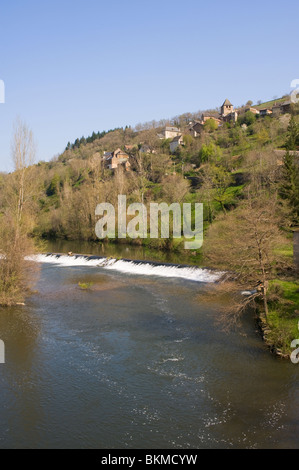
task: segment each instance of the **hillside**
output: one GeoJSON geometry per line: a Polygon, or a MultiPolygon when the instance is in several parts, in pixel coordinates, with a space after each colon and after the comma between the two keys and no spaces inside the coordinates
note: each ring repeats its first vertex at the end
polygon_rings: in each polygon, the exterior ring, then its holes
{"type": "MultiPolygon", "coordinates": [[[[170,148],[171,139],[158,138],[164,128],[145,125],[143,130],[138,130],[128,127],[107,132],[90,142],[85,141],[68,147],[59,157],[48,163],[40,162],[35,168],[39,185],[39,194],[36,200],[38,222],[34,233],[44,237],[61,237],[71,239],[95,239],[94,228],[94,209],[99,197],[114,203],[117,190],[126,191],[129,200],[136,201],[143,199],[147,202],[163,199],[170,201],[176,196],[187,200],[206,199],[204,190],[209,171],[213,169],[214,173],[213,177],[222,179],[219,184],[223,186],[216,197],[209,202],[205,215],[207,221],[213,220],[219,211],[233,208],[242,197],[244,186],[262,156],[265,165],[272,165],[275,172],[279,166],[274,149],[283,150],[286,142],[290,115],[282,115],[276,118],[270,117],[261,118],[248,114],[239,118],[237,124],[225,123],[217,129],[211,129],[205,125],[199,136],[195,137],[190,134],[190,123],[184,114],[168,124],[178,126],[183,142],[171,153],[170,148]],[[126,153],[130,164],[130,171],[126,172],[109,170],[103,166],[103,152],[112,152],[118,148],[126,153]],[[173,187],[172,180],[176,180],[177,192],[172,194],[173,187]]],[[[298,123],[298,113],[294,116],[298,123]]]]}
{"type": "Polygon", "coordinates": [[[275,99],[268,101],[255,105],[253,106],[257,109],[271,108],[275,105],[277,105],[282,103],[290,99],[291,98],[287,95],[285,95],[285,96],[281,98],[275,99]]]}
{"type": "MultiPolygon", "coordinates": [[[[0,303],[8,305],[16,301],[21,302],[26,292],[29,276],[21,261],[33,248],[33,240],[38,244],[44,239],[84,240],[100,243],[134,243],[156,250],[182,252],[194,263],[203,264],[232,274],[224,282],[219,284],[220,291],[216,295],[230,295],[229,309],[219,313],[219,319],[226,325],[235,324],[248,304],[253,305],[270,332],[267,336],[268,344],[286,355],[296,327],[296,304],[298,296],[295,270],[292,257],[292,227],[299,223],[299,171],[298,158],[299,136],[299,106],[292,106],[292,115],[282,112],[277,116],[263,116],[245,109],[236,112],[228,99],[220,109],[193,115],[189,112],[168,122],[143,124],[134,129],[128,127],[94,133],[90,137],[77,139],[74,144],[68,143],[66,150],[52,161],[25,166],[22,158],[15,158],[16,172],[0,176],[0,228],[2,241],[1,258],[7,261],[0,263],[0,303]],[[96,218],[95,209],[100,202],[108,202],[117,207],[118,195],[127,195],[127,203],[142,202],[148,210],[151,202],[204,203],[204,244],[201,250],[185,250],[184,232],[176,239],[170,231],[170,237],[123,239],[98,240],[95,233],[96,218]],[[240,297],[240,291],[249,292],[249,297],[240,297]]],[[[15,156],[19,155],[19,135],[23,136],[26,148],[30,148],[30,135],[23,126],[15,139],[15,156]]],[[[191,214],[194,220],[194,204],[191,214]]]]}

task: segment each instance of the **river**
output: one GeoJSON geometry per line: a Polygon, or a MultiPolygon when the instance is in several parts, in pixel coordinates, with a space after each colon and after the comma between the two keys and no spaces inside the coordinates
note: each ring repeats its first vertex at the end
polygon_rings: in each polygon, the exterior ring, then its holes
{"type": "MultiPolygon", "coordinates": [[[[201,301],[202,293],[214,279],[214,274],[205,270],[180,270],[180,268],[153,266],[159,270],[134,270],[138,264],[96,266],[96,262],[78,258],[77,262],[66,258],[40,257],[41,266],[35,292],[26,305],[0,310],[0,337],[6,344],[6,363],[0,365],[1,406],[0,448],[46,448],[151,449],[250,448],[299,448],[299,366],[272,356],[263,343],[250,314],[243,320],[242,330],[224,334],[217,325],[218,304],[208,305],[201,301]]],[[[142,251],[123,247],[128,258],[143,259],[142,251]]],[[[51,245],[51,251],[70,249],[70,245],[62,247],[51,245]]],[[[86,245],[81,253],[98,251],[86,245]]]]}

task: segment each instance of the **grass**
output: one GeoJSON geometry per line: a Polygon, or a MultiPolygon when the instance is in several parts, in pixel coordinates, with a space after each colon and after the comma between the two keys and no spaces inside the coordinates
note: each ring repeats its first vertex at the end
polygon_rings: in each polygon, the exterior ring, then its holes
{"type": "Polygon", "coordinates": [[[277,103],[281,103],[288,100],[286,99],[288,98],[278,98],[280,99],[276,99],[272,100],[262,103],[259,105],[253,105],[254,108],[259,109],[271,108],[277,103]]]}
{"type": "Polygon", "coordinates": [[[284,280],[276,279],[271,282],[269,288],[269,315],[268,320],[271,331],[267,335],[267,342],[283,353],[281,354],[289,355],[292,351],[291,346],[291,342],[295,339],[299,338],[298,324],[299,320],[299,281],[293,280],[284,280]]]}
{"type": "Polygon", "coordinates": [[[80,288],[80,289],[84,290],[88,290],[92,288],[93,287],[93,283],[92,282],[88,282],[84,283],[83,282],[79,282],[78,285],[80,288]]]}
{"type": "Polygon", "coordinates": [[[284,257],[287,259],[292,259],[293,257],[293,243],[291,240],[290,242],[282,245],[275,249],[275,253],[280,256],[284,257]]]}

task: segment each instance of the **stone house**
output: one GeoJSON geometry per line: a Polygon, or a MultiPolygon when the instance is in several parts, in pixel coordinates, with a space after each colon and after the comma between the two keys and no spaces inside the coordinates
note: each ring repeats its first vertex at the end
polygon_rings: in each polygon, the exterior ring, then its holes
{"type": "Polygon", "coordinates": [[[189,127],[189,131],[190,135],[191,135],[196,138],[196,137],[200,136],[201,133],[203,129],[203,125],[201,121],[195,121],[194,123],[190,122],[189,127]]]}
{"type": "Polygon", "coordinates": [[[170,143],[170,149],[171,153],[174,153],[178,147],[184,144],[183,137],[184,136],[180,135],[175,137],[174,137],[172,141],[170,143]]]}
{"type": "Polygon", "coordinates": [[[215,113],[216,114],[210,114],[202,115],[200,121],[194,121],[189,123],[189,133],[194,137],[198,137],[204,129],[204,127],[205,123],[209,120],[213,120],[217,125],[218,128],[221,124],[221,122],[220,115],[215,113]]]}
{"type": "Polygon", "coordinates": [[[157,153],[155,149],[154,149],[149,145],[145,144],[141,144],[139,151],[140,153],[153,154],[157,153]]]}
{"type": "Polygon", "coordinates": [[[243,108],[240,108],[238,111],[240,115],[242,114],[246,114],[249,110],[252,114],[256,114],[256,115],[260,114],[259,110],[255,108],[253,108],[250,106],[243,106],[243,108]]]}
{"type": "Polygon", "coordinates": [[[260,115],[261,117],[270,116],[273,114],[272,110],[269,108],[263,108],[265,109],[260,109],[260,115]]]}
{"type": "Polygon", "coordinates": [[[172,139],[180,135],[181,135],[181,130],[176,127],[165,127],[165,128],[160,135],[159,133],[159,138],[164,139],[172,139]]]}
{"type": "Polygon", "coordinates": [[[204,125],[208,120],[212,120],[219,126],[221,123],[220,115],[218,113],[217,118],[215,115],[211,115],[207,114],[205,115],[203,114],[201,118],[201,123],[204,125]]]}
{"type": "Polygon", "coordinates": [[[123,151],[119,148],[112,152],[105,152],[103,156],[103,162],[104,168],[112,170],[115,170],[119,166],[123,166],[126,171],[128,171],[131,165],[130,164],[129,159],[129,155],[123,151]]]}
{"type": "Polygon", "coordinates": [[[244,115],[246,112],[250,112],[256,115],[259,115],[260,113],[258,109],[248,106],[242,109],[244,109],[244,115]]]}
{"type": "Polygon", "coordinates": [[[274,105],[272,109],[273,115],[273,116],[277,116],[283,114],[290,114],[292,111],[292,103],[290,100],[282,103],[278,103],[274,105]]]}
{"type": "Polygon", "coordinates": [[[232,111],[232,112],[226,115],[222,116],[222,117],[223,122],[234,123],[234,125],[237,121],[238,117],[238,112],[236,111],[232,111]]]}

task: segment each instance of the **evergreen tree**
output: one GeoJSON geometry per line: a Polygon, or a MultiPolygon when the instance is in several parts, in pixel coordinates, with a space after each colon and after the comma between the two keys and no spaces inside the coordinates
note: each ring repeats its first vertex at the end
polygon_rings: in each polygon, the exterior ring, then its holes
{"type": "Polygon", "coordinates": [[[282,197],[288,199],[291,209],[292,222],[295,224],[299,224],[299,165],[295,160],[296,158],[294,154],[288,151],[287,151],[284,158],[283,175],[283,182],[281,188],[281,193],[282,197]]]}
{"type": "Polygon", "coordinates": [[[73,147],[78,148],[80,147],[80,142],[78,138],[77,138],[74,143],[73,147]]]}
{"type": "Polygon", "coordinates": [[[282,182],[280,188],[280,193],[282,198],[287,200],[291,209],[291,220],[294,225],[299,223],[299,165],[298,158],[294,152],[296,149],[299,142],[299,127],[292,115],[288,128],[288,134],[286,144],[287,151],[284,157],[284,164],[282,168],[282,182]]]}
{"type": "Polygon", "coordinates": [[[298,125],[295,120],[294,116],[292,116],[288,127],[288,135],[286,143],[286,147],[288,151],[295,150],[296,150],[298,145],[299,145],[299,129],[298,125]]]}

